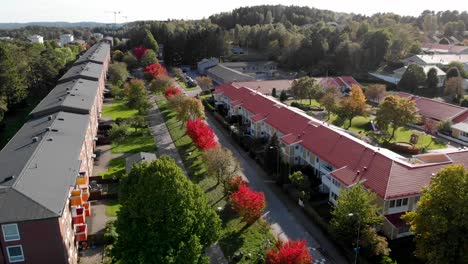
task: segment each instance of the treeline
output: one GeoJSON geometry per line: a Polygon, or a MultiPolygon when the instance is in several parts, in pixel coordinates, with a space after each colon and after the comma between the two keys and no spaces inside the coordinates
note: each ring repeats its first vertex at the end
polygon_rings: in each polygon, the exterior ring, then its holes
{"type": "MultiPolygon", "coordinates": [[[[212,16],[208,19],[197,21],[138,22],[130,24],[118,32],[118,38],[130,38],[126,47],[134,47],[139,40],[142,32],[147,29],[153,34],[158,42],[164,45],[164,60],[167,65],[194,64],[204,58],[209,57],[231,58],[231,47],[239,46],[247,50],[260,52],[264,58],[278,61],[281,66],[300,71],[305,71],[312,75],[321,75],[350,74],[357,75],[376,70],[385,65],[392,67],[400,67],[402,59],[420,52],[420,44],[437,31],[461,38],[464,33],[468,17],[467,12],[449,11],[436,13],[426,10],[418,17],[401,16],[389,13],[367,16],[339,13],[304,7],[276,5],[240,8],[233,11],[212,16]]],[[[121,50],[126,46],[120,46],[121,50]]]]}
{"type": "Polygon", "coordinates": [[[23,41],[0,41],[0,122],[3,118],[5,111],[13,111],[22,106],[29,97],[35,100],[42,98],[55,87],[57,79],[63,74],[67,66],[75,60],[77,56],[82,50],[81,46],[73,44],[62,48],[54,41],[47,41],[43,44],[37,43],[33,44],[23,41]]]}

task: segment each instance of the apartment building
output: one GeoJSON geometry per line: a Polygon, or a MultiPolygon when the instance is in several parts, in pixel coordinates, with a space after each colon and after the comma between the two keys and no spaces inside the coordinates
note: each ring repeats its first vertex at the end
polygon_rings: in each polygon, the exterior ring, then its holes
{"type": "MultiPolygon", "coordinates": [[[[0,224],[2,231],[0,235],[0,263],[77,263],[79,244],[87,241],[87,219],[91,214],[91,204],[89,200],[89,178],[93,171],[94,153],[98,122],[102,105],[102,96],[110,52],[108,48],[105,55],[90,55],[96,62],[81,62],[74,66],[60,79],[58,84],[36,107],[29,115],[29,119],[18,132],[0,152],[0,224]]],[[[103,52],[93,46],[94,53],[103,52]]]]}
{"type": "Polygon", "coordinates": [[[455,163],[461,163],[468,167],[468,150],[455,150],[445,153],[423,154],[407,158],[383,148],[370,145],[352,136],[342,129],[309,116],[298,109],[280,103],[272,98],[245,87],[238,87],[232,84],[227,84],[216,87],[214,94],[216,104],[225,108],[229,115],[235,115],[240,116],[246,133],[253,137],[267,139],[276,134],[281,144],[281,151],[285,160],[291,164],[312,166],[315,176],[322,180],[321,190],[329,194],[329,201],[334,205],[343,188],[348,188],[357,183],[361,183],[368,189],[376,193],[378,198],[376,202],[380,207],[380,213],[385,216],[384,225],[380,228],[391,239],[410,235],[408,227],[399,217],[407,211],[415,209],[423,187],[428,185],[432,176],[445,166],[455,163]]]}
{"type": "Polygon", "coordinates": [[[71,34],[62,34],[61,36],[60,34],[60,39],[59,43],[61,47],[64,47],[66,44],[71,43],[74,41],[74,36],[71,34]]]}

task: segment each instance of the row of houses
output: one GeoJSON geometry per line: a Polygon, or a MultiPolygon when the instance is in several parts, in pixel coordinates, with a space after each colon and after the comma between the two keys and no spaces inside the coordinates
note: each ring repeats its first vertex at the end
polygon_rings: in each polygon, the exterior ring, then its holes
{"type": "Polygon", "coordinates": [[[342,189],[348,188],[357,183],[361,183],[368,189],[376,193],[378,197],[376,201],[385,220],[381,230],[391,239],[399,238],[410,234],[408,227],[400,218],[404,213],[415,209],[423,187],[429,184],[432,176],[436,174],[440,169],[450,164],[461,163],[468,167],[468,150],[452,150],[445,153],[433,153],[417,155],[408,158],[383,148],[370,145],[350,135],[344,130],[309,116],[296,108],[285,105],[272,98],[238,83],[230,83],[216,87],[214,94],[216,104],[226,109],[229,116],[239,116],[246,131],[251,137],[269,139],[275,134],[280,139],[282,156],[290,164],[312,166],[316,176],[321,180],[321,190],[329,195],[329,201],[335,205],[342,189]]]}
{"type": "Polygon", "coordinates": [[[106,74],[109,65],[111,44],[104,41],[87,50],[62,77],[48,95],[33,109],[24,125],[0,152],[0,225],[2,231],[0,237],[0,263],[77,263],[79,245],[87,240],[87,223],[92,209],[89,200],[89,178],[93,172],[94,152],[98,126],[98,119],[101,115],[106,74]]]}

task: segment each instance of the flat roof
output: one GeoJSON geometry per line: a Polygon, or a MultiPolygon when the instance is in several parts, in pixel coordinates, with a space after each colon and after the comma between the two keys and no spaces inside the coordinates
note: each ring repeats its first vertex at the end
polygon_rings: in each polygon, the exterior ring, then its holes
{"type": "Polygon", "coordinates": [[[461,123],[457,123],[459,124],[452,125],[452,128],[454,128],[464,132],[468,132],[468,123],[463,122],[461,123]]]}
{"type": "Polygon", "coordinates": [[[83,79],[77,79],[59,84],[34,108],[30,114],[32,117],[37,117],[60,111],[69,112],[80,114],[89,114],[95,102],[96,97],[98,93],[99,85],[98,81],[94,81],[83,79]]]}
{"type": "Polygon", "coordinates": [[[75,183],[76,178],[79,174],[80,162],[80,153],[85,137],[89,122],[89,115],[85,115],[62,112],[58,112],[51,115],[33,119],[26,122],[23,126],[0,152],[0,201],[0,223],[30,220],[54,217],[59,217],[61,214],[69,195],[69,190],[75,183]]]}
{"type": "Polygon", "coordinates": [[[108,43],[104,42],[100,42],[100,43],[94,45],[90,48],[82,55],[75,61],[74,65],[82,64],[84,63],[91,62],[95,63],[102,64],[107,60],[108,60],[110,52],[110,46],[108,43]]]}
{"type": "Polygon", "coordinates": [[[102,74],[103,70],[103,66],[104,65],[90,62],[87,62],[87,63],[75,65],[70,68],[59,80],[58,83],[62,83],[67,82],[71,80],[82,78],[83,79],[98,81],[102,74]]]}

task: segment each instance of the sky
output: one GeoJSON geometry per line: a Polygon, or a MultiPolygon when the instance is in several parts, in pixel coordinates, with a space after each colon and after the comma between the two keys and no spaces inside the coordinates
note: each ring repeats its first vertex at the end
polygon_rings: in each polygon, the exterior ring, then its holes
{"type": "Polygon", "coordinates": [[[194,19],[206,18],[213,14],[230,11],[238,7],[268,4],[273,5],[277,4],[307,6],[341,12],[354,13],[369,15],[379,12],[392,12],[402,15],[409,15],[418,16],[423,10],[428,9],[436,11],[443,11],[455,7],[459,11],[468,11],[468,0],[460,0],[438,1],[432,0],[302,0],[286,0],[280,1],[270,0],[168,0],[51,0],[0,0],[0,23],[58,21],[77,22],[88,21],[114,23],[114,11],[121,11],[117,16],[118,23],[140,20],[194,19]]]}

